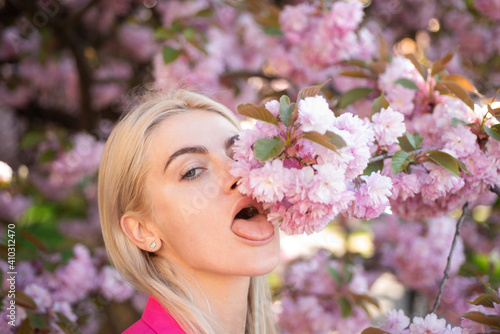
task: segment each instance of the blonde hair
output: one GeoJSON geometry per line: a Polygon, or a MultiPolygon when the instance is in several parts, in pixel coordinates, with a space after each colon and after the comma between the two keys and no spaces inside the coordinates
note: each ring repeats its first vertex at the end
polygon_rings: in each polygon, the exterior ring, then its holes
{"type": "MultiPolygon", "coordinates": [[[[99,171],[98,192],[99,211],[104,242],[110,259],[122,276],[138,290],[151,294],[165,307],[187,333],[215,333],[209,324],[208,317],[195,306],[192,295],[184,282],[188,279],[179,269],[154,254],[142,250],[129,240],[120,227],[120,219],[126,213],[140,218],[151,216],[151,207],[143,187],[148,171],[148,149],[155,130],[164,119],[173,114],[194,110],[205,110],[215,112],[228,119],[239,129],[239,123],[233,113],[224,106],[203,95],[184,90],[179,90],[169,94],[149,91],[140,96],[134,107],[128,107],[132,111],[120,120],[108,139],[99,171]]],[[[277,333],[270,308],[270,294],[266,276],[251,277],[248,297],[246,333],[277,333]]]]}

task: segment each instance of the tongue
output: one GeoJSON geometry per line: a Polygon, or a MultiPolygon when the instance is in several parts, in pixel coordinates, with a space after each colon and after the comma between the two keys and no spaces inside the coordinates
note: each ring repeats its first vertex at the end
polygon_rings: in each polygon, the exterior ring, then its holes
{"type": "Polygon", "coordinates": [[[274,232],[274,225],[266,220],[264,215],[259,215],[249,219],[235,219],[231,227],[233,232],[240,237],[247,239],[256,241],[265,240],[271,237],[274,232]]]}

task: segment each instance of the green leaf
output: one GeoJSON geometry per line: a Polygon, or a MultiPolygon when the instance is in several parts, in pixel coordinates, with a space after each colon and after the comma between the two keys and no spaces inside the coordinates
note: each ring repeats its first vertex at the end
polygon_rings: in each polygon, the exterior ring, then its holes
{"type": "Polygon", "coordinates": [[[451,126],[463,125],[467,125],[467,123],[457,118],[452,118],[451,122],[451,126]]]}
{"type": "Polygon", "coordinates": [[[329,266],[328,265],[328,269],[330,274],[336,281],[339,285],[342,284],[342,280],[338,272],[333,268],[329,266]]]}
{"type": "Polygon", "coordinates": [[[343,94],[340,100],[339,104],[339,108],[342,109],[359,100],[368,96],[373,90],[372,88],[360,87],[358,87],[350,90],[343,94]]]}
{"type": "Polygon", "coordinates": [[[393,170],[393,174],[395,175],[400,172],[404,170],[412,160],[412,156],[406,152],[402,150],[400,150],[396,152],[395,153],[391,160],[391,165],[393,170]]]}
{"type": "Polygon", "coordinates": [[[303,138],[307,139],[330,149],[338,153],[338,149],[346,146],[345,141],[338,135],[332,132],[328,131],[323,135],[319,133],[314,131],[313,131],[303,133],[303,138]]]}
{"type": "Polygon", "coordinates": [[[494,296],[488,294],[484,294],[479,296],[473,301],[471,302],[467,302],[470,304],[477,305],[481,305],[485,307],[492,308],[494,307],[494,303],[496,303],[496,300],[494,296]]]}
{"type": "Polygon", "coordinates": [[[411,134],[407,132],[406,135],[406,139],[407,137],[408,141],[415,150],[419,148],[422,143],[424,139],[418,132],[411,134]]]}
{"type": "Polygon", "coordinates": [[[383,169],[384,165],[384,164],[383,160],[378,160],[378,161],[370,163],[368,165],[365,169],[363,173],[365,175],[370,175],[374,172],[380,171],[383,169]]]}
{"type": "Polygon", "coordinates": [[[345,318],[349,317],[352,313],[352,307],[350,303],[347,299],[346,297],[341,297],[337,299],[337,303],[338,303],[341,310],[342,317],[345,318]]]}
{"type": "Polygon", "coordinates": [[[182,52],[181,50],[178,50],[169,46],[165,46],[162,53],[163,55],[164,63],[167,64],[172,62],[176,60],[182,52]]]}
{"type": "Polygon", "coordinates": [[[325,84],[330,80],[328,80],[323,83],[319,85],[312,86],[306,87],[300,90],[298,94],[297,100],[297,104],[300,100],[307,98],[305,97],[313,97],[317,95],[325,84]]]}
{"type": "Polygon", "coordinates": [[[212,16],[214,12],[213,9],[209,8],[207,8],[202,10],[201,10],[195,14],[195,17],[208,17],[212,16]]]}
{"type": "Polygon", "coordinates": [[[364,331],[360,334],[390,334],[390,333],[380,329],[378,328],[370,327],[363,330],[364,331]]]}
{"type": "Polygon", "coordinates": [[[52,150],[47,150],[49,151],[45,151],[39,158],[39,162],[41,163],[53,161],[56,156],[57,152],[58,151],[52,150]]]}
{"type": "Polygon", "coordinates": [[[500,329],[500,316],[494,315],[486,315],[480,312],[475,311],[471,311],[466,313],[462,315],[462,318],[465,318],[481,324],[482,324],[495,328],[500,329]]]}
{"type": "Polygon", "coordinates": [[[63,314],[59,312],[56,313],[56,314],[59,320],[57,323],[64,331],[67,334],[81,334],[81,332],[78,328],[76,324],[70,320],[63,314]]]}
{"type": "Polygon", "coordinates": [[[283,151],[284,145],[279,138],[275,137],[276,138],[262,138],[257,140],[254,145],[254,152],[255,156],[259,161],[263,162],[273,157],[275,157],[283,151]]]}
{"type": "Polygon", "coordinates": [[[463,163],[459,163],[459,160],[447,153],[439,151],[429,151],[427,157],[427,161],[433,162],[443,167],[456,176],[461,177],[460,172],[468,173],[467,169],[463,163]]]}
{"type": "Polygon", "coordinates": [[[454,82],[450,81],[440,81],[436,83],[436,89],[442,93],[446,94],[450,94],[450,93],[464,102],[467,106],[473,110],[474,110],[474,104],[471,98],[468,94],[461,86],[454,82]]]}
{"type": "Polygon", "coordinates": [[[46,321],[41,315],[35,314],[31,312],[28,312],[28,315],[31,327],[35,329],[47,329],[48,326],[46,321]]]}
{"type": "Polygon", "coordinates": [[[496,124],[491,127],[491,128],[487,126],[484,126],[484,129],[487,134],[492,138],[498,141],[500,141],[500,124],[496,124]]]}
{"type": "Polygon", "coordinates": [[[174,37],[174,33],[170,30],[163,28],[159,28],[155,30],[154,34],[154,38],[158,40],[166,40],[170,39],[174,37]]]}
{"type": "Polygon", "coordinates": [[[398,142],[401,149],[407,152],[410,152],[414,150],[415,149],[411,143],[409,141],[406,135],[404,136],[398,137],[398,142]]]}
{"type": "Polygon", "coordinates": [[[284,95],[280,98],[280,116],[282,121],[285,126],[290,126],[292,117],[293,109],[290,108],[290,100],[288,96],[284,95]]]}
{"type": "Polygon", "coordinates": [[[26,148],[33,147],[44,141],[45,141],[46,137],[45,137],[44,133],[36,131],[31,131],[26,133],[21,142],[21,146],[22,148],[26,148]]]}
{"type": "Polygon", "coordinates": [[[396,84],[399,84],[404,87],[407,88],[415,90],[419,90],[418,86],[411,80],[404,78],[402,78],[395,81],[396,84]]]}
{"type": "Polygon", "coordinates": [[[374,99],[374,101],[372,105],[369,118],[371,119],[373,115],[379,112],[383,109],[385,109],[389,107],[389,103],[385,97],[384,93],[382,91],[381,95],[374,99]]]}
{"type": "Polygon", "coordinates": [[[237,110],[239,114],[248,117],[269,123],[278,126],[278,122],[276,117],[270,112],[266,108],[250,103],[245,104],[241,104],[237,106],[237,110]]]}
{"type": "Polygon", "coordinates": [[[262,30],[264,30],[264,34],[265,33],[268,35],[276,36],[280,36],[284,34],[283,33],[278,27],[266,27],[262,30]]]}

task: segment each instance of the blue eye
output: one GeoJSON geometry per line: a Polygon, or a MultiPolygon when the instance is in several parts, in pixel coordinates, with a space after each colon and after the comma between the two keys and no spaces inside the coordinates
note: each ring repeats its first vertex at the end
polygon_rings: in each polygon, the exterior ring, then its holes
{"type": "Polygon", "coordinates": [[[188,170],[181,176],[181,180],[185,180],[190,181],[197,179],[201,174],[203,172],[204,168],[200,168],[194,167],[188,170]]]}

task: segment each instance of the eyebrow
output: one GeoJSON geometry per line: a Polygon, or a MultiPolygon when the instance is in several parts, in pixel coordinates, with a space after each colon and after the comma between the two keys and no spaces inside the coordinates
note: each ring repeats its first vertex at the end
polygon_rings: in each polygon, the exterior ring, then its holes
{"type": "MultiPolygon", "coordinates": [[[[171,155],[168,160],[165,166],[164,171],[165,173],[165,171],[175,158],[185,154],[208,154],[208,150],[206,147],[202,146],[188,146],[190,147],[185,147],[178,150],[171,155]]],[[[226,150],[233,146],[235,142],[239,137],[239,135],[237,134],[227,139],[224,146],[226,150]]]]}

